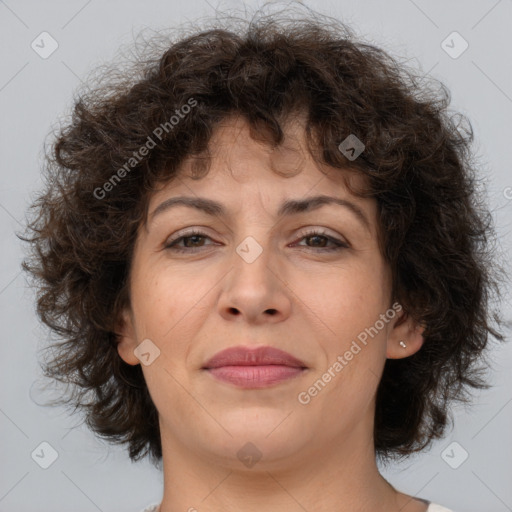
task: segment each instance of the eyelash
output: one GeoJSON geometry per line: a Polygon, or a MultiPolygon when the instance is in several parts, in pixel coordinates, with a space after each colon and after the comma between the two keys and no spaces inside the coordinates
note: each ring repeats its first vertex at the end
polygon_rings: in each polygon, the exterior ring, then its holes
{"type": "MultiPolygon", "coordinates": [[[[332,252],[350,248],[348,244],[331,236],[325,234],[325,231],[319,230],[314,230],[312,231],[304,231],[300,233],[300,240],[316,236],[322,237],[335,244],[335,247],[329,248],[316,248],[312,247],[313,251],[318,252],[332,252]]],[[[184,253],[197,252],[202,249],[202,247],[188,248],[178,248],[176,244],[181,241],[195,236],[199,236],[212,239],[204,232],[197,230],[193,230],[171,241],[165,245],[165,248],[177,252],[184,253]]]]}

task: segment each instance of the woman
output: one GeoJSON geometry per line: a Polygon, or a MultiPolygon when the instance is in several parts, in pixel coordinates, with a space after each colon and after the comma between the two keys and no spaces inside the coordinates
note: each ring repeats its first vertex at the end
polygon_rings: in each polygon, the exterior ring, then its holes
{"type": "Polygon", "coordinates": [[[498,271],[487,242],[493,232],[488,213],[479,207],[469,149],[473,133],[458,128],[447,113],[448,95],[420,87],[412,72],[378,48],[356,41],[350,29],[340,23],[315,17],[296,19],[263,18],[243,28],[218,27],[181,37],[155,59],[142,60],[129,72],[77,99],[71,122],[61,130],[48,158],[48,185],[34,206],[36,215],[29,225],[33,254],[24,264],[39,286],[38,313],[61,338],[55,357],[44,367],[46,376],[73,384],[72,394],[61,401],[83,408],[89,428],[106,439],[127,444],[132,461],[148,455],[163,466],[164,486],[162,502],[146,510],[231,511],[441,512],[449,509],[393,488],[377,470],[377,460],[399,459],[424,449],[445,432],[451,403],[467,401],[467,389],[487,387],[478,374],[489,337],[504,338],[491,324],[490,297],[497,290],[498,271]]]}

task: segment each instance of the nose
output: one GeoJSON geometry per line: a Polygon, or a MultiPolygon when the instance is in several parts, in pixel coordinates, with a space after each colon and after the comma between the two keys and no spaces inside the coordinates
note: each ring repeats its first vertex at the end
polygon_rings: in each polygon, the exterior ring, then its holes
{"type": "Polygon", "coordinates": [[[231,321],[238,321],[252,324],[275,323],[283,321],[290,315],[292,305],[291,301],[292,293],[287,283],[285,266],[268,246],[264,246],[254,239],[248,238],[246,242],[239,245],[233,255],[233,265],[223,281],[221,294],[219,298],[219,312],[224,319],[231,321]]]}

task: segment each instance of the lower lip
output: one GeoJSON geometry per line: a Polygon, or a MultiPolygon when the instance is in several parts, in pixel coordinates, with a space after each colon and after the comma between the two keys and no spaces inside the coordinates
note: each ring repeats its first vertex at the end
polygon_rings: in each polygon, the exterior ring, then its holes
{"type": "Polygon", "coordinates": [[[226,366],[207,369],[214,377],[220,380],[231,383],[239,387],[248,389],[252,388],[254,389],[266,387],[276,384],[295,377],[301,374],[306,369],[281,365],[263,365],[261,366],[226,366]]]}

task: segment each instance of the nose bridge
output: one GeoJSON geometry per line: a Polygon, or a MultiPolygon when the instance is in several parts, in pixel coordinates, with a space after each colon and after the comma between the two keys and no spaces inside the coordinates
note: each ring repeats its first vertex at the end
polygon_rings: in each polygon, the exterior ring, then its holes
{"type": "Polygon", "coordinates": [[[283,279],[278,276],[280,266],[278,254],[274,254],[273,248],[275,245],[270,238],[270,228],[262,226],[260,222],[257,229],[249,229],[241,231],[243,238],[234,249],[232,262],[233,267],[225,282],[219,304],[222,315],[227,315],[230,319],[234,313],[242,315],[247,321],[254,322],[267,318],[269,314],[277,317],[286,316],[290,308],[283,279]]]}
{"type": "Polygon", "coordinates": [[[241,278],[245,281],[270,285],[273,280],[268,280],[269,274],[273,275],[271,269],[272,265],[276,266],[276,255],[272,255],[272,248],[273,244],[269,236],[269,230],[261,227],[258,230],[246,231],[254,234],[247,234],[235,248],[235,254],[233,255],[234,275],[241,278]]]}
{"type": "Polygon", "coordinates": [[[239,269],[243,269],[247,265],[255,265],[258,272],[263,271],[271,259],[272,261],[271,253],[273,242],[271,239],[273,223],[275,223],[264,206],[259,188],[257,193],[249,198],[244,202],[236,221],[236,235],[240,240],[235,248],[236,256],[242,261],[235,261],[239,269]]]}

